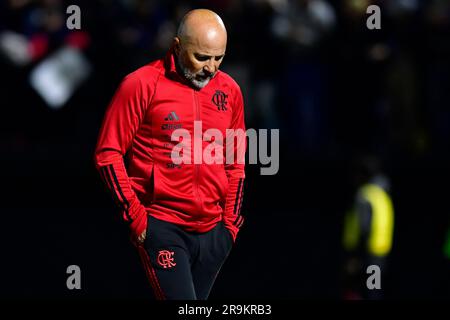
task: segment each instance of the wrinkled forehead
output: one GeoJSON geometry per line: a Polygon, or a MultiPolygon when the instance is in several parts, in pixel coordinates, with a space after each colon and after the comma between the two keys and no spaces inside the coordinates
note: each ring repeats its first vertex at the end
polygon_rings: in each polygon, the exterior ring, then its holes
{"type": "Polygon", "coordinates": [[[190,34],[189,36],[182,39],[182,44],[187,49],[194,52],[211,55],[221,55],[225,53],[227,42],[227,37],[226,32],[220,29],[215,28],[211,28],[205,27],[190,34]]]}

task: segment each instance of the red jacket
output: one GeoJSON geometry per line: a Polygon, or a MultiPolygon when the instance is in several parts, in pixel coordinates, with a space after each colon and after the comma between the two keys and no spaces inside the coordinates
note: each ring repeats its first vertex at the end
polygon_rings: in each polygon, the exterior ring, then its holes
{"type": "MultiPolygon", "coordinates": [[[[243,164],[195,164],[193,160],[188,164],[175,165],[171,158],[171,151],[178,142],[171,141],[171,134],[176,129],[186,129],[194,138],[194,120],[201,121],[203,133],[210,128],[220,129],[226,141],[226,129],[241,129],[245,131],[243,99],[239,86],[230,76],[219,70],[213,79],[203,88],[199,90],[193,88],[176,71],[172,49],[164,59],[155,61],[138,69],[125,77],[115,94],[106,112],[100,132],[95,153],[95,163],[104,181],[123,211],[123,218],[130,223],[132,238],[142,233],[147,225],[147,214],[178,225],[189,231],[206,232],[213,228],[222,219],[235,240],[237,233],[244,220],[240,213],[243,195],[245,173],[243,164]]],[[[212,143],[208,141],[202,141],[202,150],[212,143]]]]}

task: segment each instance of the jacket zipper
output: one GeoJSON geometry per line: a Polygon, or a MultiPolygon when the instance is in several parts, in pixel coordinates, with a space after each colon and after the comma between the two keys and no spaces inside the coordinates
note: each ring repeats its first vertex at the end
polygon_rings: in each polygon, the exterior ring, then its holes
{"type": "MultiPolygon", "coordinates": [[[[200,211],[202,209],[200,193],[199,192],[199,178],[200,164],[194,163],[194,191],[197,202],[197,206],[200,211]]],[[[194,113],[195,119],[195,121],[201,121],[199,104],[197,92],[193,90],[194,103],[195,107],[194,113]]],[[[194,143],[196,143],[196,138],[194,135],[194,143]]],[[[203,149],[201,146],[201,150],[203,149]]],[[[194,157],[195,159],[195,154],[194,157]]]]}

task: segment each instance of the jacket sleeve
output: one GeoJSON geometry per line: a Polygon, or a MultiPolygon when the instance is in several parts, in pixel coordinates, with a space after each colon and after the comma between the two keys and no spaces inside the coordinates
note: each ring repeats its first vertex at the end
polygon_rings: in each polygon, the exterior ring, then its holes
{"type": "Polygon", "coordinates": [[[139,78],[131,74],[124,79],[114,95],[106,111],[100,131],[94,156],[96,168],[100,173],[103,180],[122,212],[124,220],[130,224],[131,232],[131,238],[133,241],[146,229],[147,221],[147,216],[145,208],[140,202],[131,186],[130,180],[126,171],[124,161],[124,157],[130,146],[143,118],[150,99],[151,94],[148,89],[144,88],[139,78]]]}
{"type": "Polygon", "coordinates": [[[225,203],[224,218],[224,222],[235,241],[240,228],[243,224],[244,218],[241,214],[241,210],[244,192],[245,166],[246,139],[244,113],[244,106],[242,94],[239,87],[234,98],[233,112],[231,124],[231,128],[235,134],[236,138],[227,134],[226,140],[227,150],[232,148],[234,152],[234,161],[231,162],[227,160],[225,165],[225,169],[229,185],[225,203]]]}

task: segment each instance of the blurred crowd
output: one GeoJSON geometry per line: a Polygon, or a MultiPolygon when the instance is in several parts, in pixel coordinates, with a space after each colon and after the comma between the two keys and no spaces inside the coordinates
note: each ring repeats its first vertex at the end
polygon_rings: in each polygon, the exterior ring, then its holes
{"type": "MultiPolygon", "coordinates": [[[[164,55],[176,31],[176,26],[187,9],[198,7],[208,7],[220,13],[228,27],[229,41],[226,59],[223,68],[235,76],[245,92],[249,126],[265,128],[286,128],[283,138],[300,149],[301,153],[313,156],[335,151],[342,145],[352,148],[364,148],[383,154],[399,148],[403,151],[418,153],[431,149],[447,153],[450,118],[448,108],[449,60],[450,42],[444,40],[448,38],[450,3],[441,0],[425,1],[414,0],[392,1],[344,0],[334,2],[322,0],[271,0],[153,1],[133,0],[68,2],[60,0],[8,0],[1,3],[0,18],[0,48],[3,58],[16,68],[29,70],[61,46],[68,45],[83,50],[94,67],[94,73],[107,71],[108,79],[116,80],[128,72],[164,55]],[[381,7],[381,30],[370,30],[366,27],[367,7],[374,3],[381,7]],[[78,4],[81,12],[81,30],[68,30],[66,8],[71,4],[78,4]]],[[[101,112],[103,106],[95,106],[101,112]]]]}
{"type": "MultiPolygon", "coordinates": [[[[352,0],[331,1],[319,0],[251,0],[173,1],[118,0],[114,1],[8,0],[0,4],[0,50],[2,54],[2,66],[13,72],[26,73],[60,47],[69,46],[82,50],[93,67],[93,77],[100,77],[107,85],[107,92],[125,74],[163,55],[170,45],[178,23],[185,12],[191,8],[208,7],[220,13],[226,24],[229,34],[229,44],[223,68],[234,76],[241,85],[245,94],[249,127],[272,128],[283,128],[282,138],[304,156],[323,157],[341,151],[346,153],[361,149],[385,156],[393,151],[418,154],[431,150],[448,154],[448,137],[450,133],[449,90],[450,65],[449,21],[450,3],[442,0],[423,1],[417,0],[387,1],[352,0]],[[381,7],[381,30],[370,30],[366,27],[367,7],[373,3],[381,7]],[[66,8],[72,4],[78,5],[81,12],[81,30],[68,30],[66,8]]],[[[100,87],[85,89],[103,94],[100,87]]],[[[101,113],[105,106],[92,106],[101,113]]]]}

